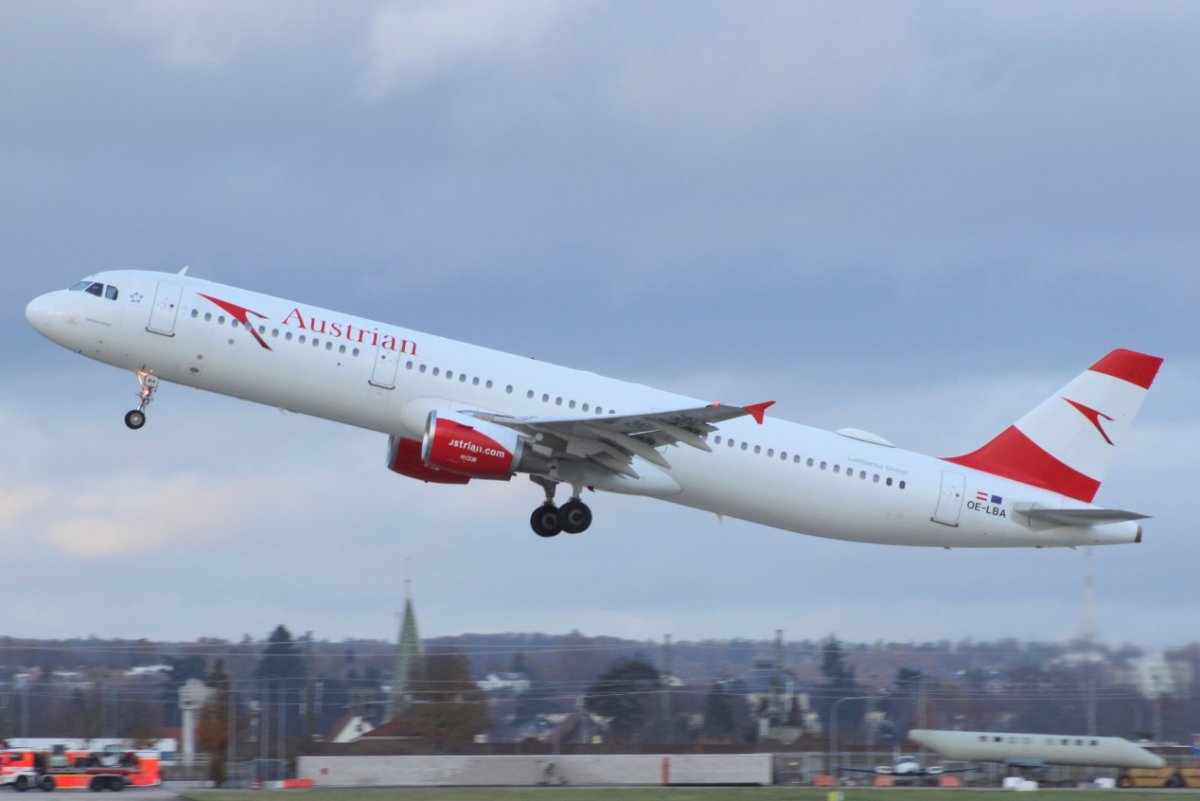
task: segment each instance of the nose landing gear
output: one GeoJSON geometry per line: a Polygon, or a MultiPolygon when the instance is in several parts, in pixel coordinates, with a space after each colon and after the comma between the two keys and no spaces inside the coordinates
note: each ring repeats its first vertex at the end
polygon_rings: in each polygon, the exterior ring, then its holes
{"type": "Polygon", "coordinates": [[[129,411],[125,416],[124,420],[127,427],[133,430],[137,430],[144,426],[146,419],[145,411],[158,387],[158,377],[144,369],[136,372],[139,388],[138,396],[141,401],[137,409],[129,411]]]}

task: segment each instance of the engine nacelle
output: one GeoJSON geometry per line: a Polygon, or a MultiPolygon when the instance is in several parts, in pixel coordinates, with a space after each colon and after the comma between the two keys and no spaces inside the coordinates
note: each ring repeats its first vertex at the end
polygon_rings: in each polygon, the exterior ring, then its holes
{"type": "Polygon", "coordinates": [[[467,416],[446,412],[430,411],[421,447],[421,459],[428,468],[455,473],[470,477],[507,480],[519,467],[524,451],[524,440],[513,430],[467,416]]]}
{"type": "Polygon", "coordinates": [[[471,480],[468,476],[436,469],[426,465],[421,459],[421,441],[403,438],[393,434],[388,440],[388,468],[396,473],[428,482],[452,484],[466,484],[471,480]]]}

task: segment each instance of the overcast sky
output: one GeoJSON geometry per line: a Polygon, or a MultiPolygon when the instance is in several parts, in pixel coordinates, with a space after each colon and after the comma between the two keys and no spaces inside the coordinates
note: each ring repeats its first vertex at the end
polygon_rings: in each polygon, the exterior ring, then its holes
{"type": "Polygon", "coordinates": [[[642,638],[825,637],[853,640],[1068,639],[1084,629],[1083,551],[947,551],[853,544],[791,534],[654,501],[596,494],[590,531],[543,542],[527,526],[541,491],[527,481],[431,487],[385,470],[385,436],[166,385],[139,433],[121,424],[136,389],[133,376],[62,350],[26,326],[25,302],[97,270],[132,267],[190,274],[702,397],[744,403],[775,398],[774,416],[825,427],[869,428],[903,447],[944,456],[974,449],[1114,346],[1163,355],[1167,361],[1096,502],[1151,514],[1143,544],[1096,549],[1097,629],[1102,639],[1154,647],[1194,641],[1200,540],[1195,521],[1200,369],[1200,5],[1189,2],[656,2],[191,0],[93,3],[7,0],[0,9],[0,266],[3,271],[0,534],[5,545],[6,635],[263,639],[278,622],[321,638],[394,637],[408,571],[424,635],[506,631],[580,632],[642,638]]]}

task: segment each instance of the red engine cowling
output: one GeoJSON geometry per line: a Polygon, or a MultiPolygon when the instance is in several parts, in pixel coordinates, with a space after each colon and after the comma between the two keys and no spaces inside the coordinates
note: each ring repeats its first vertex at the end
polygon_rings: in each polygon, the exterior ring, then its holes
{"type": "Polygon", "coordinates": [[[476,478],[507,479],[514,473],[521,459],[524,441],[515,431],[479,420],[450,413],[439,414],[435,410],[429,415],[422,444],[421,457],[425,465],[430,468],[476,478]]]}
{"type": "Polygon", "coordinates": [[[429,467],[421,460],[421,442],[393,435],[389,437],[388,468],[396,473],[428,482],[452,484],[467,484],[471,477],[429,467]]]}

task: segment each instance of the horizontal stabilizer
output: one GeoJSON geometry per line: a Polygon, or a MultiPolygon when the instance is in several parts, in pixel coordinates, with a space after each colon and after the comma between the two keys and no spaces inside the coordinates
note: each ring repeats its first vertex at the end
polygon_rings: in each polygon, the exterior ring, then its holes
{"type": "Polygon", "coordinates": [[[1028,516],[1032,521],[1043,522],[1067,526],[1092,526],[1146,519],[1147,515],[1116,509],[1045,508],[1032,504],[1017,503],[1014,507],[1015,512],[1028,516]]]}

